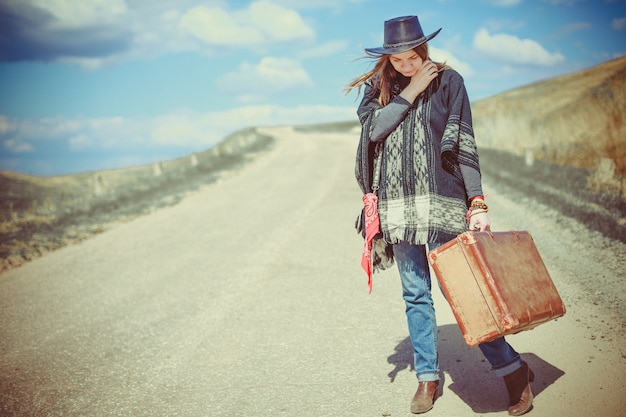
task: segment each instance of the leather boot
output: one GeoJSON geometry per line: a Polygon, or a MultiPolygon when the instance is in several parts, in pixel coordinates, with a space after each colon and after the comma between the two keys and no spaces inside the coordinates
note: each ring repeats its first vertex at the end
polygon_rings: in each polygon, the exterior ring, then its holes
{"type": "Polygon", "coordinates": [[[437,399],[439,392],[439,381],[430,381],[426,382],[420,382],[411,403],[411,413],[418,414],[424,413],[432,409],[435,401],[437,399]]]}
{"type": "Polygon", "coordinates": [[[530,382],[534,381],[534,374],[526,362],[522,362],[522,367],[508,375],[504,376],[504,380],[509,396],[509,403],[508,414],[512,416],[519,416],[527,412],[532,408],[533,394],[530,386],[530,382]]]}

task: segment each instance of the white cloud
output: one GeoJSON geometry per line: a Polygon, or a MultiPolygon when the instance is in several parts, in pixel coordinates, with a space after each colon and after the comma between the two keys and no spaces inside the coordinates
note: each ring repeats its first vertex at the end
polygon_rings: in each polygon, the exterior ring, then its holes
{"type": "Polygon", "coordinates": [[[570,6],[575,5],[575,4],[587,0],[542,0],[545,2],[554,6],[558,6],[563,5],[570,6]]]}
{"type": "Polygon", "coordinates": [[[221,122],[210,114],[200,114],[193,112],[179,112],[177,113],[169,114],[154,118],[151,125],[145,133],[152,145],[185,146],[189,146],[197,148],[206,148],[220,139],[216,131],[215,126],[221,122]]]}
{"type": "Polygon", "coordinates": [[[259,98],[274,95],[288,90],[309,88],[313,87],[313,82],[308,74],[298,61],[288,58],[265,57],[255,66],[245,62],[241,65],[237,71],[227,74],[216,81],[217,86],[220,90],[239,96],[241,101],[253,101],[259,98]]]}
{"type": "Polygon", "coordinates": [[[626,26],[626,17],[622,17],[624,18],[616,18],[612,20],[611,24],[613,29],[619,31],[623,31],[626,26]]]}
{"type": "Polygon", "coordinates": [[[491,35],[486,29],[482,28],[476,33],[474,38],[473,47],[479,52],[493,59],[509,64],[536,66],[552,66],[563,62],[565,59],[563,55],[559,53],[550,53],[537,42],[530,39],[521,39],[512,35],[500,33],[491,35]]]}
{"type": "Polygon", "coordinates": [[[80,66],[82,69],[91,71],[100,69],[109,64],[117,61],[118,58],[109,57],[107,58],[91,58],[69,57],[59,57],[59,61],[67,64],[80,66]]]}
{"type": "Polygon", "coordinates": [[[271,3],[267,1],[258,1],[253,3],[246,9],[239,11],[231,12],[215,7],[198,6],[190,10],[181,17],[179,25],[182,32],[191,34],[203,43],[209,45],[238,46],[258,46],[268,42],[285,42],[301,40],[312,40],[315,36],[313,29],[307,25],[297,12],[271,3]]]}
{"type": "Polygon", "coordinates": [[[263,36],[257,29],[236,23],[226,11],[218,8],[210,8],[203,6],[199,6],[188,11],[180,20],[180,27],[182,31],[187,32],[191,34],[206,44],[215,45],[235,45],[258,44],[263,41],[263,36]]]}
{"type": "Polygon", "coordinates": [[[444,62],[457,71],[463,76],[466,77],[472,76],[474,72],[471,66],[467,63],[463,62],[456,58],[453,54],[446,50],[433,47],[429,45],[429,53],[431,57],[434,61],[440,62],[444,62]]]}
{"type": "Polygon", "coordinates": [[[0,115],[0,135],[6,134],[15,129],[15,127],[14,123],[10,121],[8,117],[4,115],[0,115]]]}
{"type": "Polygon", "coordinates": [[[270,40],[279,41],[288,41],[296,39],[312,40],[315,35],[313,29],[307,25],[297,12],[274,4],[268,1],[258,1],[251,4],[249,8],[249,17],[250,23],[259,28],[259,30],[267,34],[270,40]]]}
{"type": "Polygon", "coordinates": [[[81,127],[81,122],[74,120],[70,120],[59,117],[54,118],[43,118],[36,120],[17,120],[11,121],[15,128],[7,134],[13,138],[24,138],[28,140],[43,142],[60,137],[67,137],[75,134],[81,127]]]}
{"type": "Polygon", "coordinates": [[[327,56],[335,54],[345,50],[348,46],[348,41],[342,40],[337,40],[333,41],[330,41],[312,48],[303,50],[296,55],[300,58],[315,58],[327,56]]]}
{"type": "Polygon", "coordinates": [[[248,105],[216,112],[202,113],[189,111],[160,116],[148,121],[144,125],[147,130],[146,134],[150,139],[150,145],[179,145],[183,143],[200,151],[206,149],[215,144],[232,132],[245,127],[258,127],[282,125],[308,124],[332,121],[356,119],[354,107],[324,106],[311,106],[305,105],[294,107],[286,107],[271,105],[248,105]]]}
{"type": "Polygon", "coordinates": [[[267,57],[262,59],[260,63],[256,68],[257,73],[265,81],[270,81],[277,84],[280,82],[286,84],[287,86],[304,84],[309,83],[310,79],[308,75],[297,61],[287,58],[279,58],[267,57]]]}
{"type": "MultiPolygon", "coordinates": [[[[342,1],[334,0],[318,0],[314,1],[308,0],[272,0],[273,3],[289,7],[300,10],[303,9],[310,9],[323,8],[336,7],[341,5],[342,1]]],[[[361,1],[368,1],[366,0],[348,0],[352,3],[357,3],[361,1]]]]}
{"type": "Polygon", "coordinates": [[[15,139],[9,139],[4,142],[4,147],[9,151],[15,153],[22,153],[31,152],[35,149],[33,147],[30,143],[15,139]]]}
{"type": "Polygon", "coordinates": [[[88,135],[84,134],[79,134],[73,136],[69,138],[68,142],[70,150],[77,151],[91,147],[93,145],[93,141],[88,135]]]}
{"type": "Polygon", "coordinates": [[[498,7],[512,7],[522,3],[522,0],[489,0],[488,2],[492,5],[498,7]]]}

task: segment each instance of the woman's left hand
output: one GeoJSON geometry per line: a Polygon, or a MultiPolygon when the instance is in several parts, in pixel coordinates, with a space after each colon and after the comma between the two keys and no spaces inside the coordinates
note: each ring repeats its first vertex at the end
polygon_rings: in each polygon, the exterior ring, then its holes
{"type": "Polygon", "coordinates": [[[486,212],[480,212],[472,215],[470,218],[469,230],[474,231],[489,231],[491,224],[490,220],[486,212]]]}

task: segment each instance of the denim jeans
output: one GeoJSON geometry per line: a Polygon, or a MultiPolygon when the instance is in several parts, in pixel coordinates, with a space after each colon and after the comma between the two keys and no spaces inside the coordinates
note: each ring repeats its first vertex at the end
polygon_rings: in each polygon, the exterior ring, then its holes
{"type": "MultiPolygon", "coordinates": [[[[431,280],[429,266],[427,259],[426,245],[414,245],[404,241],[394,245],[394,255],[399,271],[402,283],[403,295],[406,307],[406,313],[410,337],[414,351],[414,365],[417,378],[421,382],[439,380],[438,336],[434,305],[431,294],[431,280]]],[[[491,366],[497,376],[504,376],[518,369],[522,364],[519,354],[502,337],[490,342],[480,344],[479,348],[491,366]]],[[[428,245],[431,250],[441,245],[440,243],[432,243],[428,245]]]]}

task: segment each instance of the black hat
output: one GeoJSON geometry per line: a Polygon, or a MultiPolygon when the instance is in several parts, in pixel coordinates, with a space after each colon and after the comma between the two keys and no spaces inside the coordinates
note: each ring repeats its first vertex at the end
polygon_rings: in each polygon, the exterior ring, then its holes
{"type": "Polygon", "coordinates": [[[417,16],[404,16],[385,21],[384,26],[384,43],[382,48],[366,48],[365,51],[375,54],[395,54],[410,50],[428,41],[436,36],[441,30],[441,28],[429,35],[425,37],[417,16]]]}

